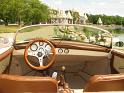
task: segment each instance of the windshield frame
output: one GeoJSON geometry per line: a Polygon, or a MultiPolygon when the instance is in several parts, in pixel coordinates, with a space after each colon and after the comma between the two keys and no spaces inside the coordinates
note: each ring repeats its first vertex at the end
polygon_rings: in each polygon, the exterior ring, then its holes
{"type": "MultiPolygon", "coordinates": [[[[17,30],[14,38],[14,44],[18,44],[16,42],[16,38],[19,32],[20,31],[27,28],[39,26],[73,26],[86,27],[91,28],[102,31],[110,35],[111,40],[110,47],[96,44],[91,44],[93,45],[104,46],[102,47],[112,48],[112,38],[113,38],[112,34],[108,31],[104,29],[96,27],[97,26],[88,25],[74,24],[35,24],[37,25],[33,25],[25,26],[17,30]]],[[[88,42],[83,42],[86,43],[88,42]]]]}

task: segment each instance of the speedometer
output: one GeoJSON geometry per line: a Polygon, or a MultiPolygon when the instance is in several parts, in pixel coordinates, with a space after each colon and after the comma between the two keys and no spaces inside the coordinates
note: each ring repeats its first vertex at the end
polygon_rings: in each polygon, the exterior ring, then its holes
{"type": "Polygon", "coordinates": [[[30,48],[32,51],[36,51],[38,48],[39,47],[35,44],[32,44],[30,48]]]}

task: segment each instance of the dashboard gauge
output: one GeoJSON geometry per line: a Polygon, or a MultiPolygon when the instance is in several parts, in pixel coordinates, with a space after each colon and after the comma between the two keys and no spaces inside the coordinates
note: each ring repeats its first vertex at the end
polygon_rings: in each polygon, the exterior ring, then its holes
{"type": "Polygon", "coordinates": [[[47,44],[45,48],[48,52],[49,54],[51,51],[51,47],[48,45],[47,44]]]}
{"type": "Polygon", "coordinates": [[[65,49],[64,52],[64,53],[68,54],[69,53],[69,49],[65,49]]]}
{"type": "Polygon", "coordinates": [[[61,48],[59,48],[58,51],[58,53],[63,53],[63,49],[61,48]]]}
{"type": "Polygon", "coordinates": [[[30,48],[32,51],[36,51],[38,48],[39,47],[35,44],[32,44],[30,48]]]}
{"type": "Polygon", "coordinates": [[[42,46],[45,44],[43,42],[39,42],[39,45],[42,46]]]}

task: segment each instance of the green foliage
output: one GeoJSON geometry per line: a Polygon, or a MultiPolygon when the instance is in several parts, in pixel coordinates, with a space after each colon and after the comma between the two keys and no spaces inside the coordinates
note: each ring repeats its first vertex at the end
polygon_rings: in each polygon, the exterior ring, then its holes
{"type": "Polygon", "coordinates": [[[124,30],[120,28],[116,28],[118,29],[109,29],[109,30],[113,35],[120,34],[124,34],[124,30]]]}
{"type": "Polygon", "coordinates": [[[102,20],[104,25],[109,25],[113,24],[120,25],[124,25],[124,17],[116,16],[112,16],[102,15],[98,15],[86,14],[88,15],[88,19],[90,23],[97,24],[97,23],[99,16],[102,20]]]}
{"type": "Polygon", "coordinates": [[[89,28],[84,27],[83,32],[84,32],[86,37],[89,39],[93,34],[93,32],[88,29],[89,28]]]}
{"type": "Polygon", "coordinates": [[[5,27],[4,25],[0,25],[0,33],[15,33],[17,30],[18,29],[20,28],[17,26],[7,26],[5,27]]]}
{"type": "Polygon", "coordinates": [[[88,39],[89,36],[89,32],[87,28],[85,26],[83,30],[83,31],[88,39]]]}
{"type": "Polygon", "coordinates": [[[35,31],[42,28],[43,27],[37,26],[31,26],[33,27],[26,28],[20,31],[20,33],[30,32],[35,31]]]}
{"type": "Polygon", "coordinates": [[[76,11],[69,10],[73,18],[73,23],[75,23],[76,24],[79,20],[79,16],[80,18],[79,12],[74,12],[76,11]]]}
{"type": "Polygon", "coordinates": [[[54,27],[54,32],[55,36],[59,37],[60,39],[62,37],[62,33],[59,31],[59,27],[54,27]]]}
{"type": "Polygon", "coordinates": [[[28,23],[35,24],[42,22],[46,22],[49,18],[49,7],[41,2],[42,1],[36,0],[0,0],[0,19],[4,20],[5,24],[8,25],[8,23],[18,23],[20,26],[21,22],[24,22],[24,24],[30,24],[28,23]]]}

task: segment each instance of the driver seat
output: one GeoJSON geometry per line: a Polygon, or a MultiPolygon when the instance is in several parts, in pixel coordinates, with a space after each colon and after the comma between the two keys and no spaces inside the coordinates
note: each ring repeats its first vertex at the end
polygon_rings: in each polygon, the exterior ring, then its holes
{"type": "Polygon", "coordinates": [[[48,77],[44,77],[28,76],[21,76],[9,75],[1,74],[0,77],[0,93],[57,93],[58,85],[56,80],[52,78],[48,77]]]}

